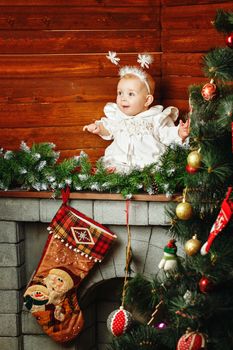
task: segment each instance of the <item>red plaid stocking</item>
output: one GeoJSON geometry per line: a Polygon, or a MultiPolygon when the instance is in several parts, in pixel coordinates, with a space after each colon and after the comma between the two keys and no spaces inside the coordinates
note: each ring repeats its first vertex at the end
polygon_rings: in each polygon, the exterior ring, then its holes
{"type": "Polygon", "coordinates": [[[207,242],[203,245],[201,249],[201,253],[202,255],[206,255],[209,251],[212,244],[217,235],[222,231],[229,221],[232,215],[233,211],[233,204],[229,199],[232,189],[232,187],[229,187],[225,198],[222,203],[221,208],[216,220],[211,229],[207,242]]]}
{"type": "Polygon", "coordinates": [[[83,316],[78,303],[76,295],[76,290],[78,286],[95,264],[104,258],[116,236],[105,227],[84,215],[75,209],[67,205],[69,194],[69,188],[62,193],[63,203],[56,214],[51,223],[49,229],[50,234],[45,245],[41,259],[37,268],[24,294],[24,301],[25,305],[36,318],[38,322],[42,327],[44,332],[53,338],[56,342],[65,342],[69,341],[78,335],[82,329],[84,323],[83,316]]]}

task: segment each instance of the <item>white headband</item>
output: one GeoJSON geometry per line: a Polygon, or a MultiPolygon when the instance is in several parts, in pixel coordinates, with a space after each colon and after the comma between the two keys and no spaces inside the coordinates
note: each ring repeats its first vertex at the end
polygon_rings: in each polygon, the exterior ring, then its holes
{"type": "Polygon", "coordinates": [[[149,94],[151,93],[149,85],[147,81],[146,75],[144,71],[139,68],[135,66],[124,66],[119,70],[119,74],[122,79],[126,74],[131,74],[137,77],[144,83],[145,83],[147,89],[149,94]]]}
{"type": "MultiPolygon", "coordinates": [[[[147,89],[149,94],[151,93],[149,84],[148,83],[147,79],[146,74],[140,67],[132,66],[125,66],[121,68],[120,67],[119,74],[122,79],[125,75],[130,74],[134,75],[140,79],[141,81],[145,83],[147,89]]],[[[137,61],[143,69],[144,67],[149,68],[149,65],[153,62],[153,58],[151,55],[143,54],[139,54],[138,57],[137,61]]],[[[117,56],[116,52],[109,51],[107,56],[106,56],[113,64],[118,65],[119,65],[120,58],[118,57],[117,56]]]]}

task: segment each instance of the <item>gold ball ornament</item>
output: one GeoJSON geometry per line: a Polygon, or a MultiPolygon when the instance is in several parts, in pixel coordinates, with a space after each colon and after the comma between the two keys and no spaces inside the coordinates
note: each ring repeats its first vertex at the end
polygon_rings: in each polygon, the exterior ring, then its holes
{"type": "Polygon", "coordinates": [[[201,247],[201,240],[200,242],[197,238],[197,235],[195,235],[191,238],[193,239],[188,240],[185,244],[184,249],[187,255],[192,256],[199,252],[199,251],[201,247]]]}
{"type": "Polygon", "coordinates": [[[189,220],[192,216],[193,211],[192,208],[191,204],[187,202],[182,202],[178,204],[176,208],[176,214],[179,219],[184,220],[189,220]]]}
{"type": "Polygon", "coordinates": [[[187,160],[187,162],[190,167],[198,169],[201,165],[202,157],[200,153],[197,151],[193,151],[188,155],[187,160]]]}

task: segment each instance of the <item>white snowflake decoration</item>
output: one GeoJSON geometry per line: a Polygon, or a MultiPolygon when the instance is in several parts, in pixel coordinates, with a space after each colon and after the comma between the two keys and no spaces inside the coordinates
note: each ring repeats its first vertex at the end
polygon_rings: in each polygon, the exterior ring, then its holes
{"type": "Polygon", "coordinates": [[[4,155],[4,159],[7,159],[8,160],[13,158],[13,151],[6,151],[4,155]]]}
{"type": "Polygon", "coordinates": [[[139,54],[138,57],[137,61],[140,65],[142,68],[146,68],[148,69],[150,64],[153,62],[153,57],[151,55],[145,54],[139,54]]]}
{"type": "Polygon", "coordinates": [[[42,156],[38,153],[36,153],[32,155],[32,158],[36,160],[39,160],[41,157],[42,156]]]}
{"type": "Polygon", "coordinates": [[[29,153],[30,153],[30,149],[28,145],[27,145],[25,141],[21,141],[20,148],[21,150],[26,152],[29,153]]]}
{"type": "Polygon", "coordinates": [[[113,64],[118,65],[120,60],[120,59],[121,58],[117,57],[117,53],[112,51],[109,51],[107,56],[106,54],[106,56],[113,64]]]}
{"type": "Polygon", "coordinates": [[[47,180],[51,183],[55,182],[56,178],[53,176],[49,176],[48,175],[47,180]]]}
{"type": "Polygon", "coordinates": [[[39,171],[43,170],[47,163],[47,161],[45,160],[42,161],[41,160],[37,167],[38,172],[39,171]]]}
{"type": "Polygon", "coordinates": [[[21,174],[22,175],[27,173],[27,170],[24,168],[20,168],[19,170],[19,174],[21,174]]]}
{"type": "Polygon", "coordinates": [[[67,178],[66,180],[65,178],[65,184],[70,185],[71,185],[72,181],[72,179],[71,178],[67,178]]]}

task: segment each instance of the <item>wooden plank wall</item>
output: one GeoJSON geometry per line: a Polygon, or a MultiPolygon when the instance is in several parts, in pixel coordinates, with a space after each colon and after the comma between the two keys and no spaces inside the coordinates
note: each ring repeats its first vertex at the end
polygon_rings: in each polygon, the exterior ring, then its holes
{"type": "Polygon", "coordinates": [[[161,39],[162,53],[162,76],[161,89],[162,103],[165,105],[176,105],[184,115],[188,109],[188,87],[193,84],[200,84],[208,80],[203,76],[202,66],[202,58],[204,54],[213,48],[221,46],[225,46],[225,35],[217,33],[211,22],[215,17],[217,9],[222,9],[228,11],[233,11],[233,1],[203,0],[162,0],[162,10],[161,14],[162,32],[161,39]]]}
{"type": "Polygon", "coordinates": [[[187,112],[187,89],[190,84],[204,81],[200,67],[201,55],[213,46],[224,45],[224,38],[215,32],[211,24],[217,8],[232,9],[233,2],[231,1],[176,0],[175,5],[173,0],[126,0],[122,2],[110,0],[30,0],[0,0],[0,116],[1,138],[0,147],[7,149],[18,149],[21,141],[26,141],[30,145],[34,142],[53,142],[61,153],[61,158],[77,155],[82,149],[89,154],[93,162],[101,156],[108,143],[96,136],[82,131],[83,125],[101,117],[104,104],[109,101],[114,101],[118,69],[104,57],[109,50],[118,51],[122,65],[136,63],[137,53],[148,52],[154,56],[154,62],[150,71],[156,80],[156,103],[162,103],[166,106],[171,104],[179,107],[182,113],[187,112]]]}

